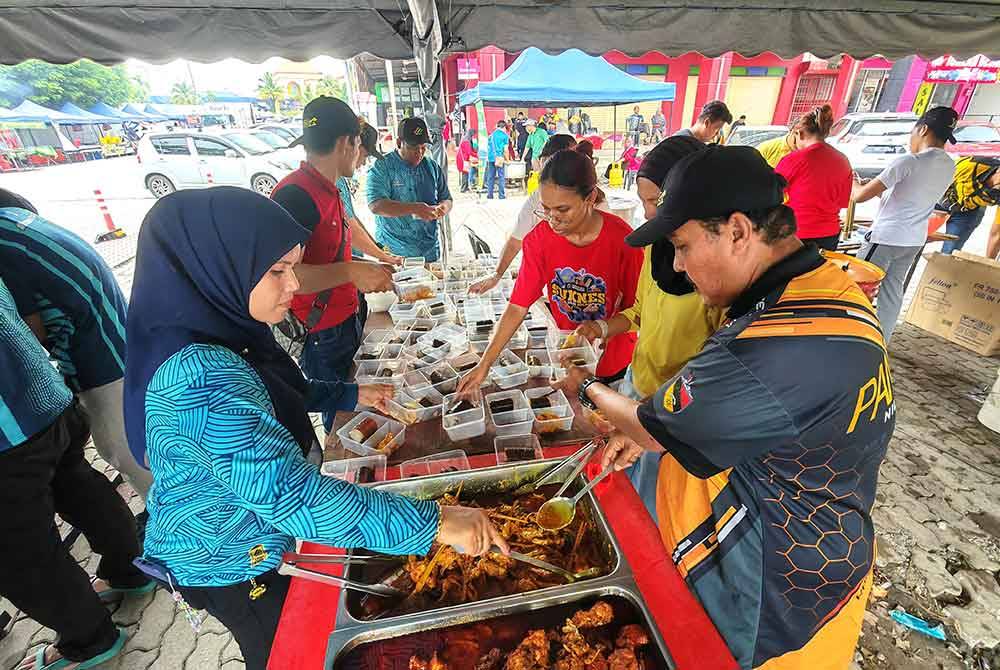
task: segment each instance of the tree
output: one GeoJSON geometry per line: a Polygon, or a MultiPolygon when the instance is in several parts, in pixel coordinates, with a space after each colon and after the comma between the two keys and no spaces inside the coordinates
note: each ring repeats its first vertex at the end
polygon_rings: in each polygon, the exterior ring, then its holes
{"type": "Polygon", "coordinates": [[[328,96],[341,99],[347,102],[346,85],[344,79],[336,79],[326,74],[318,83],[316,90],[316,95],[321,96],[328,96]]]}
{"type": "Polygon", "coordinates": [[[149,87],[147,83],[141,76],[136,75],[130,78],[129,84],[129,88],[126,100],[128,102],[145,102],[149,96],[149,87]]]}
{"type": "Polygon", "coordinates": [[[186,82],[179,82],[172,85],[170,99],[173,104],[193,105],[198,103],[198,98],[192,86],[186,82]]]}
{"type": "Polygon", "coordinates": [[[37,60],[30,60],[11,66],[0,66],[0,105],[8,107],[16,106],[26,99],[45,106],[57,108],[68,101],[86,109],[101,101],[112,106],[120,105],[128,100],[134,84],[124,67],[120,65],[108,67],[84,59],[68,64],[56,65],[37,60]]]}
{"type": "Polygon", "coordinates": [[[303,107],[318,95],[312,84],[306,83],[299,91],[297,98],[297,100],[303,107]]]}
{"type": "Polygon", "coordinates": [[[275,114],[279,113],[279,102],[284,96],[284,92],[281,86],[276,83],[272,73],[266,73],[259,79],[257,93],[260,98],[266,100],[271,100],[275,114]]]}

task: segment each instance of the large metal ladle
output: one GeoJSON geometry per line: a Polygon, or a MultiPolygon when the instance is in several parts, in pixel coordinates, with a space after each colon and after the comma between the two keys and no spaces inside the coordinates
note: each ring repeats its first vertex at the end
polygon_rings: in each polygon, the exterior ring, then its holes
{"type": "Polygon", "coordinates": [[[563,528],[571,523],[575,517],[575,511],[578,501],[597,484],[613,471],[613,463],[610,464],[596,477],[571,498],[566,497],[562,495],[571,480],[567,481],[554,497],[545,502],[538,510],[536,514],[536,523],[543,529],[553,531],[563,528]]]}

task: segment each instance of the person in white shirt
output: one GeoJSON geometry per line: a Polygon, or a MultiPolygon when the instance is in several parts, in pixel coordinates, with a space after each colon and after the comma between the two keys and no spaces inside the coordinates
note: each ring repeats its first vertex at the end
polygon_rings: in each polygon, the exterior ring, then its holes
{"type": "Polygon", "coordinates": [[[879,290],[877,311],[886,342],[890,340],[901,310],[906,274],[926,243],[929,215],[950,184],[954,174],[954,162],[943,147],[947,141],[955,143],[953,132],[957,124],[958,114],[953,108],[939,106],[926,111],[915,124],[910,137],[910,153],[896,159],[877,177],[865,184],[855,181],[852,191],[852,199],[860,203],[881,195],[881,201],[872,227],[858,253],[858,257],[873,263],[887,272],[879,290]]]}

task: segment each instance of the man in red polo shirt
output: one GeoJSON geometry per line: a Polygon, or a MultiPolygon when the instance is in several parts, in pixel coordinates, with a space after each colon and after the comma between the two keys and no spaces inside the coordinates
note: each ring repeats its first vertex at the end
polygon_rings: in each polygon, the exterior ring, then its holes
{"type": "MultiPolygon", "coordinates": [[[[300,365],[308,378],[332,381],[346,381],[356,352],[361,342],[360,322],[354,317],[358,307],[358,291],[369,292],[391,290],[391,266],[352,259],[351,234],[336,181],[341,177],[353,177],[358,158],[360,129],[358,117],[345,102],[324,96],[312,100],[303,111],[303,135],[291,145],[303,145],[306,151],[306,161],[277,185],[270,197],[280,204],[304,227],[312,233],[305,247],[302,262],[294,269],[301,286],[291,305],[292,313],[305,324],[315,321],[303,346],[300,365]]],[[[334,412],[323,413],[326,432],[332,429],[334,412]]]]}

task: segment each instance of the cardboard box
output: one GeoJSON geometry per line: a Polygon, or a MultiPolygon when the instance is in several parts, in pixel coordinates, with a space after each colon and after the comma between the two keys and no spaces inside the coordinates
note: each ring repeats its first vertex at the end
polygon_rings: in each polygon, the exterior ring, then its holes
{"type": "Polygon", "coordinates": [[[928,262],[906,316],[906,321],[982,355],[990,356],[1000,353],[1000,263],[983,257],[959,251],[951,255],[934,253],[927,256],[928,262]]]}

